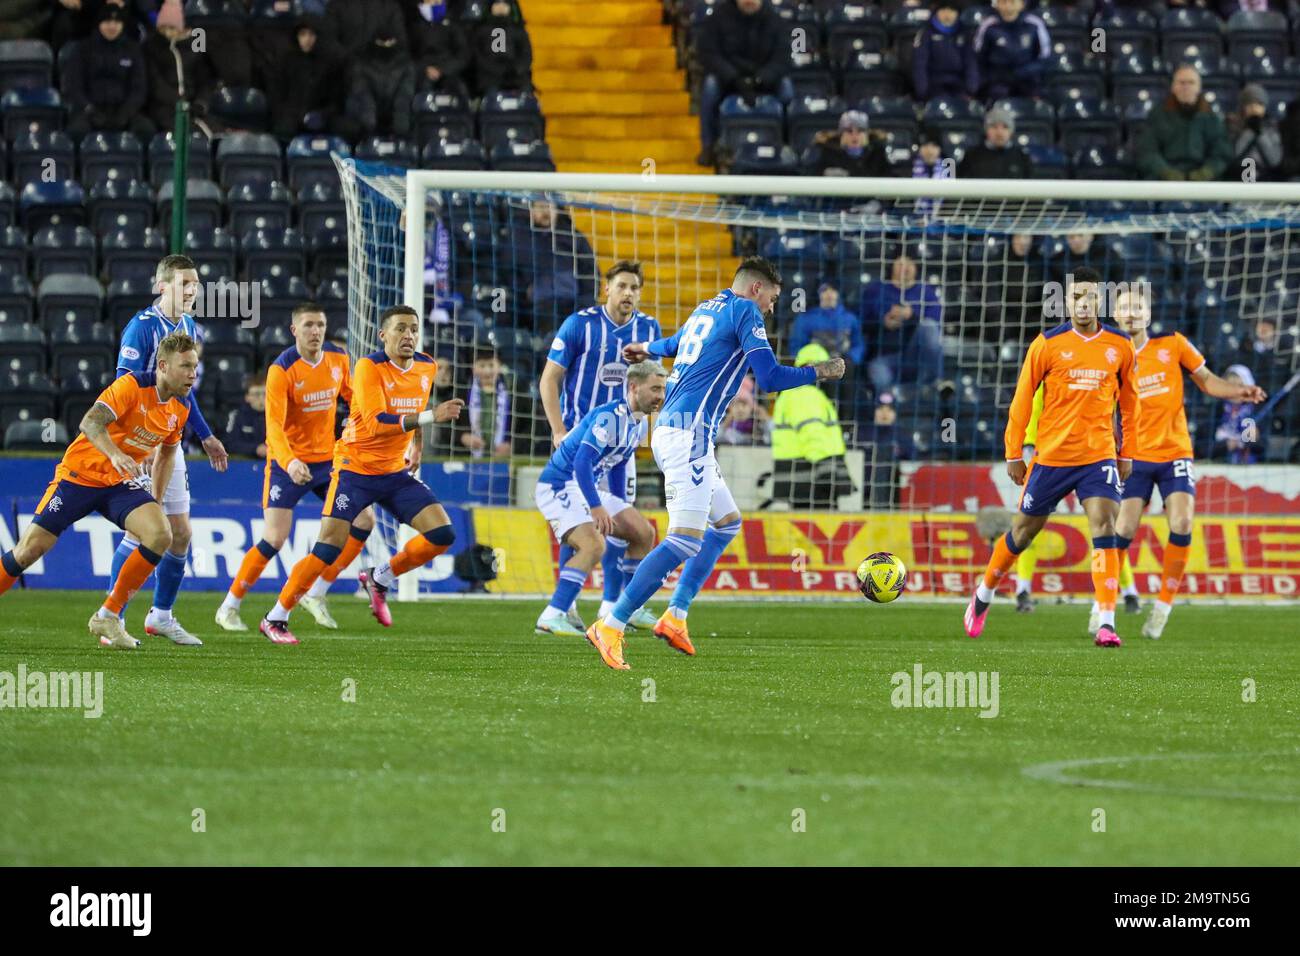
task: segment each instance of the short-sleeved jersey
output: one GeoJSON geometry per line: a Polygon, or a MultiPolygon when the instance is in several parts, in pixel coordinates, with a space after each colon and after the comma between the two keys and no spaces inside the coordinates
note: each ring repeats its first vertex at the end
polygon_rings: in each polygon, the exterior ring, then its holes
{"type": "Polygon", "coordinates": [[[572,313],[561,325],[551,345],[547,358],[565,369],[562,397],[562,417],[566,428],[570,429],[592,409],[625,396],[627,365],[622,355],[622,348],[628,344],[655,340],[662,336],[660,325],[653,317],[638,311],[620,326],[610,318],[602,304],[572,313]]]}
{"type": "Polygon", "coordinates": [[[678,332],[668,339],[662,353],[676,358],[667,382],[665,402],[658,416],[658,425],[689,430],[704,429],[711,442],[727,409],[737,392],[750,363],[748,357],[751,352],[762,349],[771,351],[762,314],[754,302],[738,296],[729,288],[696,307],[678,332]]]}
{"type": "MultiPolygon", "coordinates": [[[[136,461],[141,461],[159,445],[174,446],[180,442],[189,412],[189,405],[174,398],[161,401],[153,374],[129,373],[118,378],[98,396],[96,403],[108,407],[116,417],[106,428],[108,436],[121,451],[136,461]]],[[[83,433],[70,444],[56,471],[55,479],[93,487],[110,487],[126,480],[83,433]]]]}
{"type": "Polygon", "coordinates": [[[598,456],[594,471],[594,479],[598,482],[616,468],[634,457],[636,449],[645,440],[648,430],[648,419],[637,420],[626,400],[620,398],[590,410],[565,437],[550,458],[539,479],[543,484],[562,484],[574,478],[574,463],[581,446],[588,445],[595,449],[598,456]]]}
{"type": "Polygon", "coordinates": [[[324,462],[332,458],[335,442],[336,407],[339,398],[350,404],[352,400],[350,363],[346,351],[327,342],[315,364],[308,363],[296,346],[284,350],[267,372],[265,414],[268,458],[286,469],[294,458],[306,463],[324,462]]]}
{"type": "Polygon", "coordinates": [[[1142,461],[1163,462],[1192,457],[1193,451],[1185,412],[1183,370],[1193,374],[1206,364],[1202,355],[1182,333],[1149,338],[1136,353],[1136,383],[1141,412],[1136,442],[1136,457],[1142,461]]]}
{"type": "Polygon", "coordinates": [[[157,348],[162,339],[176,331],[189,336],[197,342],[202,340],[193,316],[184,313],[175,323],[166,318],[156,304],[137,313],[124,328],[117,360],[117,374],[122,375],[128,372],[154,373],[156,369],[157,348]]]}
{"type": "Polygon", "coordinates": [[[1102,325],[1092,336],[1083,336],[1068,322],[1038,335],[1029,347],[1010,409],[1005,436],[1006,460],[1020,460],[1037,388],[1043,384],[1043,409],[1038,423],[1035,461],[1053,467],[1090,464],[1117,456],[1114,429],[1114,409],[1118,400],[1122,423],[1123,446],[1117,457],[1133,458],[1136,451],[1135,437],[1139,412],[1134,370],[1136,358],[1130,338],[1120,330],[1102,325]]]}
{"type": "Polygon", "coordinates": [[[350,414],[342,435],[335,446],[334,467],[366,475],[386,475],[405,471],[405,454],[415,432],[402,428],[402,418],[407,415],[417,415],[427,408],[437,367],[432,356],[417,352],[407,370],[400,368],[381,350],[359,359],[353,372],[350,414]]]}

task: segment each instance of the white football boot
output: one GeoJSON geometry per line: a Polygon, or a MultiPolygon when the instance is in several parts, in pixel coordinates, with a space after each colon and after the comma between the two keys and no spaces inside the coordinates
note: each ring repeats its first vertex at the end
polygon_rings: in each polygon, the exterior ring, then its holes
{"type": "Polygon", "coordinates": [[[1099,607],[1095,601],[1092,605],[1088,622],[1088,635],[1095,636],[1100,628],[1101,624],[1099,607]]]}
{"type": "Polygon", "coordinates": [[[166,637],[178,646],[202,646],[202,641],[198,638],[184,629],[174,615],[163,618],[152,608],[145,620],[145,631],[148,635],[166,637]]]}
{"type": "Polygon", "coordinates": [[[330,612],[325,598],[306,595],[299,600],[299,606],[308,611],[320,626],[329,629],[338,629],[338,625],[330,612]]]}
{"type": "Polygon", "coordinates": [[[1160,639],[1170,614],[1171,608],[1156,601],[1153,606],[1141,630],[1142,636],[1155,640],[1160,639]]]}
{"type": "Polygon", "coordinates": [[[550,634],[563,637],[584,637],[586,632],[584,628],[574,626],[567,615],[554,610],[548,606],[537,620],[535,627],[535,633],[542,634],[550,634]]]}
{"type": "Polygon", "coordinates": [[[136,649],[142,643],[128,634],[121,619],[115,615],[108,617],[104,617],[96,613],[88,623],[90,633],[98,638],[101,646],[110,647],[116,649],[136,649]]]}
{"type": "Polygon", "coordinates": [[[223,605],[218,608],[215,617],[215,623],[225,630],[238,632],[249,630],[240,617],[238,608],[223,605]]]}

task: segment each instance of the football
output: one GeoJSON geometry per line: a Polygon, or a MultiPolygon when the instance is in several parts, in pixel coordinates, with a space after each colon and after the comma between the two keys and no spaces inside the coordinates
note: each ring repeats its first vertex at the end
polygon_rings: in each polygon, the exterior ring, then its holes
{"type": "Polygon", "coordinates": [[[882,551],[869,554],[857,568],[857,575],[861,592],[867,599],[876,603],[888,603],[896,599],[902,592],[907,580],[907,570],[903,562],[894,554],[882,551]]]}

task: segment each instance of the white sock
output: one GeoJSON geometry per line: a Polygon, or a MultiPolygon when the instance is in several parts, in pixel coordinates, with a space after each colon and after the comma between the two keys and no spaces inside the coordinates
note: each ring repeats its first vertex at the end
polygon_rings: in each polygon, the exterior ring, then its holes
{"type": "Polygon", "coordinates": [[[167,622],[173,619],[173,614],[171,610],[164,610],[152,607],[147,615],[147,619],[152,619],[156,621],[167,622]]]}
{"type": "Polygon", "coordinates": [[[275,606],[267,615],[267,620],[274,621],[285,623],[289,620],[290,611],[284,607],[278,600],[275,606]]]}
{"type": "Polygon", "coordinates": [[[991,604],[994,600],[995,592],[992,588],[990,588],[981,580],[976,591],[976,596],[978,600],[987,604],[991,604]]]}
{"type": "Polygon", "coordinates": [[[1091,610],[1092,613],[1100,613],[1100,608],[1098,603],[1095,599],[1092,603],[1091,610]]]}
{"type": "Polygon", "coordinates": [[[117,616],[116,614],[105,607],[101,607],[97,612],[97,616],[106,619],[111,619],[117,616]]]}
{"type": "Polygon", "coordinates": [[[241,607],[242,599],[235,596],[229,591],[222,602],[222,608],[238,611],[241,607]]]}
{"type": "Polygon", "coordinates": [[[1108,626],[1114,629],[1115,612],[1113,608],[1109,610],[1103,610],[1099,612],[1100,616],[1100,626],[1108,626]]]}
{"type": "Polygon", "coordinates": [[[674,606],[670,606],[668,610],[669,614],[676,618],[683,620],[687,619],[688,610],[674,606]]]}
{"type": "Polygon", "coordinates": [[[603,619],[611,613],[616,602],[606,601],[603,600],[598,611],[598,617],[603,619]]]}
{"type": "Polygon", "coordinates": [[[319,576],[309,589],[308,596],[318,598],[325,597],[333,582],[327,580],[319,576]]]}
{"type": "Polygon", "coordinates": [[[576,597],[571,603],[566,613],[571,612],[577,611],[577,599],[576,597]]]}
{"type": "Polygon", "coordinates": [[[540,618],[543,619],[558,617],[565,617],[567,612],[552,605],[548,605],[544,610],[540,618]]]}
{"type": "Polygon", "coordinates": [[[1029,579],[1017,579],[1016,592],[1017,596],[1021,594],[1027,594],[1031,593],[1032,583],[1029,579]]]}
{"type": "Polygon", "coordinates": [[[392,571],[389,563],[385,562],[382,566],[375,568],[373,574],[373,579],[384,588],[393,588],[396,584],[396,576],[392,571]]]}
{"type": "Polygon", "coordinates": [[[1172,609],[1172,604],[1157,600],[1153,603],[1156,610],[1162,611],[1167,615],[1172,609]]]}
{"type": "Polygon", "coordinates": [[[624,633],[626,629],[626,621],[620,621],[612,616],[602,618],[604,624],[620,633],[624,633]]]}
{"type": "Polygon", "coordinates": [[[1137,598],[1138,592],[1135,583],[1124,588],[1121,593],[1121,596],[1126,597],[1132,596],[1137,598]]]}

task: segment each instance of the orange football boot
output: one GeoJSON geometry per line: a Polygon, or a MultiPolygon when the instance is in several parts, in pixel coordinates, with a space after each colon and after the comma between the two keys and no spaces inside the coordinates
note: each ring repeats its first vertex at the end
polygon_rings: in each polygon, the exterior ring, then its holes
{"type": "Polygon", "coordinates": [[[629,670],[630,666],[624,661],[623,653],[624,633],[604,624],[603,620],[597,620],[586,632],[586,638],[597,650],[605,664],[612,669],[621,670],[629,670]]]}
{"type": "Polygon", "coordinates": [[[655,635],[663,640],[673,649],[690,656],[694,656],[696,652],[689,638],[687,623],[686,619],[677,618],[666,610],[656,623],[653,631],[655,635]]]}

